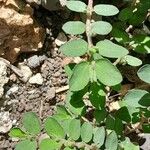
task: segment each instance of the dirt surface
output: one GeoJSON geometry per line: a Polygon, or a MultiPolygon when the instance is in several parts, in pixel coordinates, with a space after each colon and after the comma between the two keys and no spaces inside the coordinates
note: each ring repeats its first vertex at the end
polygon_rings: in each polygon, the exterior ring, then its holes
{"type": "Polygon", "coordinates": [[[53,12],[51,13],[43,8],[39,8],[38,11],[36,9],[34,15],[36,20],[46,31],[46,37],[43,39],[44,43],[41,51],[36,53],[28,54],[24,53],[18,57],[15,66],[21,70],[25,77],[21,78],[13,72],[8,66],[7,71],[7,76],[9,79],[8,83],[3,87],[4,91],[4,95],[0,99],[0,150],[12,150],[16,142],[9,138],[7,134],[10,128],[21,124],[21,118],[24,112],[31,111],[36,112],[40,117],[42,121],[48,116],[52,115],[55,111],[56,103],[62,103],[65,98],[65,91],[60,93],[58,89],[59,89],[67,85],[68,80],[64,71],[63,66],[64,56],[59,52],[57,44],[60,45],[64,42],[57,38],[58,34],[61,33],[61,24],[64,22],[61,22],[62,18],[59,12],[53,12]],[[58,24],[58,26],[55,25],[58,24]]]}

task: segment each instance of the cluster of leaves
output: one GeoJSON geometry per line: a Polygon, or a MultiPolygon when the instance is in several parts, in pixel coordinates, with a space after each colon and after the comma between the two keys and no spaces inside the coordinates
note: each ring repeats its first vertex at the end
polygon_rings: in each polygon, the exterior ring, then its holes
{"type": "Polygon", "coordinates": [[[129,138],[124,138],[126,139],[122,142],[118,143],[119,140],[115,131],[105,130],[107,129],[103,126],[99,127],[94,126],[91,122],[85,122],[85,121],[78,118],[76,118],[72,116],[73,114],[68,112],[66,108],[63,106],[58,106],[57,109],[57,113],[54,115],[46,119],[44,125],[44,131],[49,135],[45,138],[39,138],[41,132],[41,128],[40,121],[36,114],[32,112],[28,112],[24,114],[23,119],[23,127],[21,128],[14,128],[10,131],[9,136],[15,138],[19,138],[21,141],[16,145],[15,150],[36,150],[37,148],[41,150],[57,150],[62,149],[66,150],[87,149],[99,149],[100,147],[104,147],[109,150],[115,150],[118,148],[127,148],[129,147],[136,150],[138,147],[130,142],[129,138]]]}
{"type": "MultiPolygon", "coordinates": [[[[131,35],[126,30],[129,25],[138,26],[146,17],[149,4],[144,0],[137,4],[124,9],[119,14],[119,10],[116,6],[108,4],[99,4],[91,7],[88,3],[88,7],[84,2],[76,0],[67,1],[67,8],[78,13],[87,15],[87,22],[85,23],[81,21],[69,21],[63,25],[62,29],[68,34],[76,36],[76,38],[72,39],[60,47],[60,51],[65,55],[69,57],[84,57],[83,61],[77,64],[70,64],[65,67],[65,70],[69,78],[69,90],[68,92],[65,106],[59,106],[57,109],[57,113],[51,117],[47,118],[44,124],[44,129],[49,136],[49,138],[38,141],[38,136],[41,131],[40,122],[34,113],[26,113],[23,118],[23,126],[25,131],[18,128],[11,129],[10,136],[15,137],[24,138],[16,147],[16,150],[25,150],[27,149],[25,145],[29,145],[28,150],[35,150],[38,146],[40,150],[50,150],[63,149],[67,150],[74,149],[96,149],[119,150],[126,149],[139,150],[139,146],[133,144],[127,136],[126,138],[126,127],[131,128],[131,133],[133,129],[132,124],[137,124],[141,131],[145,133],[150,133],[150,127],[148,119],[150,115],[149,106],[150,108],[150,93],[141,89],[135,89],[129,90],[125,96],[119,99],[112,99],[114,93],[119,93],[122,85],[123,77],[118,67],[126,65],[134,67],[141,66],[143,62],[135,55],[141,53],[146,55],[150,53],[150,38],[145,34],[131,35]],[[103,37],[101,41],[97,41],[95,46],[92,41],[92,37],[97,35],[103,37]],[[118,108],[111,110],[110,106],[114,100],[118,102],[118,108]],[[92,20],[92,14],[100,16],[101,20],[92,20]],[[109,23],[108,21],[113,15],[117,21],[109,23]],[[83,36],[78,36],[85,33],[88,40],[86,41],[83,36]],[[85,117],[92,114],[92,119],[87,118],[85,117]],[[132,55],[132,51],[137,54],[132,55]]],[[[140,79],[150,85],[150,64],[145,64],[139,68],[137,75],[140,79]]],[[[93,0],[89,0],[89,4],[93,2],[93,0]]]]}

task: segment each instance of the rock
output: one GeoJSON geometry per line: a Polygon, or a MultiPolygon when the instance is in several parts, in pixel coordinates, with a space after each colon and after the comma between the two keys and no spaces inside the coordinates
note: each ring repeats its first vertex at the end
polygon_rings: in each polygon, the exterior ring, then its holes
{"type": "Polygon", "coordinates": [[[29,83],[31,84],[35,84],[42,85],[43,83],[43,79],[41,74],[39,73],[37,73],[37,74],[33,76],[29,79],[29,83]]]}
{"type": "Polygon", "coordinates": [[[6,96],[7,97],[9,97],[11,94],[15,94],[19,89],[20,88],[16,85],[12,87],[7,91],[6,96]]]}
{"type": "Polygon", "coordinates": [[[23,1],[17,0],[7,0],[5,3],[1,2],[0,5],[0,56],[4,57],[12,63],[15,62],[18,55],[23,52],[29,52],[38,51],[42,46],[44,42],[45,34],[45,29],[44,29],[37,24],[33,19],[33,10],[28,4],[26,5],[23,1]]]}
{"type": "Polygon", "coordinates": [[[67,42],[67,38],[63,32],[60,32],[55,40],[56,45],[59,46],[60,46],[67,42]]]}
{"type": "Polygon", "coordinates": [[[33,56],[29,58],[28,57],[27,64],[30,68],[35,68],[39,66],[40,66],[41,63],[46,59],[48,58],[44,55],[40,56],[35,55],[33,56]]]}
{"type": "Polygon", "coordinates": [[[39,56],[40,63],[44,63],[42,62],[48,58],[44,55],[40,55],[42,56],[39,56]]]}
{"type": "Polygon", "coordinates": [[[54,87],[50,88],[47,90],[47,92],[46,96],[48,100],[51,100],[55,97],[56,91],[54,87]]]}
{"type": "Polygon", "coordinates": [[[0,99],[3,95],[4,91],[3,86],[8,82],[9,78],[7,76],[7,68],[6,64],[2,61],[0,61],[0,99]]]}
{"type": "Polygon", "coordinates": [[[9,112],[0,112],[0,133],[7,133],[12,127],[12,119],[11,121],[9,112]]]}
{"type": "Polygon", "coordinates": [[[38,56],[36,55],[33,56],[29,58],[28,57],[27,64],[30,68],[35,68],[39,66],[40,66],[40,60],[38,56]]]}
{"type": "Polygon", "coordinates": [[[61,6],[59,0],[41,0],[41,2],[42,6],[50,11],[54,11],[62,9],[61,8],[61,6]]]}
{"type": "Polygon", "coordinates": [[[26,2],[36,7],[40,6],[38,5],[42,5],[42,6],[50,11],[56,11],[61,9],[63,5],[64,7],[66,5],[66,1],[68,0],[26,0],[26,2]]]}
{"type": "Polygon", "coordinates": [[[139,147],[143,150],[150,150],[150,134],[144,134],[143,138],[145,139],[145,143],[141,146],[139,147]]]}
{"type": "Polygon", "coordinates": [[[19,78],[24,82],[27,82],[32,75],[32,72],[30,68],[23,63],[19,63],[18,67],[19,67],[23,74],[23,78],[19,78]]]}

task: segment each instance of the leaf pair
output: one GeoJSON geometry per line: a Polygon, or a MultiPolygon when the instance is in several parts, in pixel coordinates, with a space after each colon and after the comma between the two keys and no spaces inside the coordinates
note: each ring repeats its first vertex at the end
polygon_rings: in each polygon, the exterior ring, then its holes
{"type": "MultiPolygon", "coordinates": [[[[101,59],[95,62],[95,64],[94,69],[92,65],[93,70],[91,71],[94,71],[98,80],[105,85],[111,86],[119,84],[122,80],[122,77],[119,71],[111,62],[106,59],[101,59]]],[[[73,71],[73,74],[70,80],[69,86],[70,84],[70,90],[73,91],[78,91],[83,89],[89,83],[91,78],[94,78],[89,75],[93,74],[92,75],[94,74],[90,72],[91,70],[91,64],[88,62],[83,62],[81,63],[76,65],[73,71]]]]}
{"type": "MultiPolygon", "coordinates": [[[[68,21],[70,22],[65,23],[62,28],[67,34],[75,35],[82,34],[85,32],[86,28],[86,26],[83,22],[79,21],[68,21]]],[[[98,21],[91,24],[91,34],[93,34],[106,35],[110,33],[112,29],[112,27],[110,23],[103,21],[98,21]]]]}
{"type": "MultiPolygon", "coordinates": [[[[100,5],[96,5],[94,8],[94,12],[98,14],[98,15],[107,16],[113,16],[119,13],[119,12],[118,8],[112,5],[104,4],[98,4],[100,5]]],[[[77,12],[86,13],[87,9],[87,5],[83,2],[76,0],[78,1],[68,1],[66,7],[67,5],[67,8],[73,11],[77,12]]]]}
{"type": "MultiPolygon", "coordinates": [[[[105,40],[101,41],[96,44],[96,48],[98,49],[99,54],[105,57],[112,58],[120,58],[125,56],[129,53],[127,49],[110,41],[111,40],[105,40]]],[[[60,47],[60,49],[63,53],[64,54],[67,56],[75,57],[77,56],[81,56],[87,53],[88,51],[88,43],[82,39],[77,39],[79,40],[72,40],[66,43],[60,47]]],[[[133,61],[138,61],[136,60],[132,58],[133,61]]],[[[140,63],[142,62],[137,62],[140,63]]]]}

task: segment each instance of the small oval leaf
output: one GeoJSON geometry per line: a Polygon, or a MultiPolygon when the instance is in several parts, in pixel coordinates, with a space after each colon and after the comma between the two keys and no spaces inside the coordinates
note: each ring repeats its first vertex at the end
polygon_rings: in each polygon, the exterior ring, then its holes
{"type": "Polygon", "coordinates": [[[66,5],[68,9],[72,10],[72,11],[85,13],[87,8],[87,5],[84,3],[80,1],[76,0],[77,1],[67,1],[67,4],[66,5]]]}
{"type": "Polygon", "coordinates": [[[19,128],[12,128],[9,133],[9,136],[12,137],[21,138],[25,138],[27,136],[25,132],[24,132],[19,128]]]}
{"type": "Polygon", "coordinates": [[[118,145],[118,141],[117,134],[116,135],[115,131],[113,131],[106,137],[106,141],[105,146],[107,150],[117,150],[118,145]]]}
{"type": "Polygon", "coordinates": [[[86,142],[87,143],[91,141],[93,134],[93,128],[91,124],[86,122],[84,122],[81,128],[81,135],[82,141],[86,142]]]}
{"type": "Polygon", "coordinates": [[[119,13],[119,11],[117,7],[112,5],[104,4],[98,4],[100,5],[96,5],[94,8],[95,13],[99,14],[97,15],[108,16],[113,16],[119,13]]]}
{"type": "Polygon", "coordinates": [[[95,34],[105,35],[109,34],[111,32],[112,28],[111,24],[107,22],[103,21],[99,21],[92,23],[92,30],[91,28],[93,34],[94,32],[94,34],[97,33],[95,34]]]}
{"type": "Polygon", "coordinates": [[[73,57],[80,56],[84,55],[87,51],[88,49],[88,43],[85,41],[81,39],[76,39],[78,40],[73,40],[69,41],[60,47],[60,52],[61,50],[63,54],[67,56],[73,57]]]}
{"type": "Polygon", "coordinates": [[[123,21],[127,21],[128,20],[132,17],[133,13],[133,9],[128,7],[122,10],[121,11],[119,14],[118,19],[119,17],[119,20],[123,21]]]}
{"type": "Polygon", "coordinates": [[[101,128],[98,128],[95,130],[93,140],[96,145],[100,148],[104,143],[105,137],[105,128],[103,127],[99,127],[101,128]]]}
{"type": "Polygon", "coordinates": [[[96,60],[95,72],[96,70],[96,75],[98,80],[105,85],[109,86],[113,86],[118,84],[122,82],[122,76],[120,72],[119,71],[116,66],[114,66],[111,62],[106,59],[101,59],[97,61],[96,60]]]}
{"type": "Polygon", "coordinates": [[[55,150],[60,148],[61,146],[61,144],[60,144],[55,141],[51,139],[45,139],[43,140],[42,140],[39,146],[40,150],[55,150]]]}
{"type": "Polygon", "coordinates": [[[73,76],[72,74],[69,84],[71,92],[72,91],[79,91],[83,89],[89,82],[90,78],[89,69],[89,63],[87,62],[82,62],[78,64],[77,64],[74,69],[73,72],[73,76]]]}
{"type": "Polygon", "coordinates": [[[31,134],[35,134],[35,135],[40,133],[41,130],[40,123],[39,119],[35,113],[31,112],[28,112],[23,115],[23,120],[22,118],[23,125],[26,130],[27,131],[31,134]]]}
{"type": "Polygon", "coordinates": [[[105,57],[112,58],[120,58],[128,54],[129,53],[127,49],[110,41],[108,40],[103,40],[105,41],[101,41],[96,44],[97,48],[98,46],[99,54],[105,57]]]}
{"type": "Polygon", "coordinates": [[[143,66],[138,70],[137,74],[140,79],[145,82],[150,84],[150,64],[147,64],[143,66]]]}
{"type": "Polygon", "coordinates": [[[51,136],[58,138],[64,138],[65,137],[65,133],[63,128],[62,127],[58,122],[58,121],[51,117],[50,117],[48,118],[47,118],[45,122],[44,127],[48,135],[51,136]]]}
{"type": "Polygon", "coordinates": [[[35,141],[25,140],[20,142],[16,145],[15,150],[36,150],[37,146],[37,143],[35,141]]]}
{"type": "Polygon", "coordinates": [[[74,140],[78,140],[80,136],[80,134],[81,128],[80,130],[81,125],[80,120],[74,119],[70,122],[69,129],[69,134],[71,139],[74,140]]]}
{"type": "Polygon", "coordinates": [[[122,59],[122,60],[126,62],[128,65],[133,66],[138,66],[142,65],[142,61],[139,59],[135,57],[128,55],[126,56],[122,59]]]}
{"type": "Polygon", "coordinates": [[[138,89],[131,89],[133,90],[129,90],[126,95],[125,95],[123,99],[124,99],[126,105],[129,106],[137,108],[135,107],[141,107],[141,104],[140,106],[139,102],[144,95],[147,94],[147,91],[138,89]]]}
{"type": "Polygon", "coordinates": [[[65,23],[62,28],[67,34],[78,35],[76,34],[81,34],[85,32],[85,29],[86,27],[84,23],[80,21],[70,21],[66,23],[65,23]]]}

